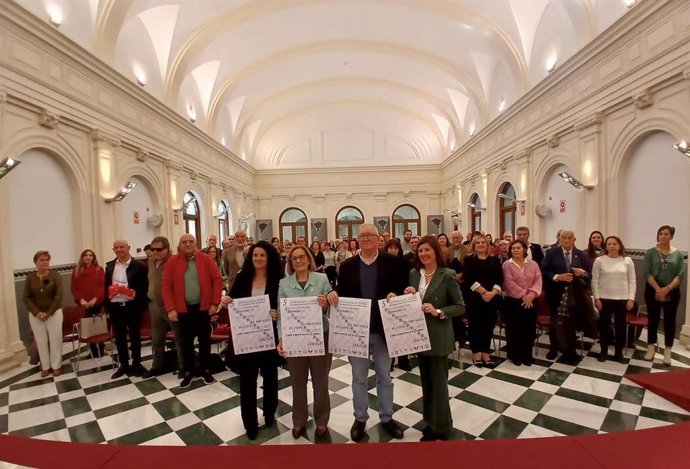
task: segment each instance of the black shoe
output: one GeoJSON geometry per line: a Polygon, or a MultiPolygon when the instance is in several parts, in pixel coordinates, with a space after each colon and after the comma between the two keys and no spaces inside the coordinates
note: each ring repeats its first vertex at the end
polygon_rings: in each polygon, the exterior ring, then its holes
{"type": "Polygon", "coordinates": [[[177,374],[177,378],[180,379],[180,380],[184,378],[185,374],[186,373],[182,370],[179,370],[177,374]]]}
{"type": "Polygon", "coordinates": [[[598,361],[601,362],[605,362],[607,357],[607,353],[605,352],[600,352],[600,353],[597,358],[598,361]]]}
{"type": "Polygon", "coordinates": [[[581,360],[581,358],[577,353],[573,352],[568,354],[564,354],[561,361],[565,364],[573,366],[578,365],[581,360]]]}
{"type": "Polygon", "coordinates": [[[429,433],[427,434],[423,434],[421,438],[420,437],[420,442],[424,442],[435,441],[439,439],[434,433],[429,433]]]}
{"type": "Polygon", "coordinates": [[[205,384],[212,384],[216,382],[216,380],[213,376],[209,370],[205,370],[202,374],[201,376],[205,384]]]}
{"type": "Polygon", "coordinates": [[[523,361],[523,364],[528,367],[532,366],[534,362],[534,360],[532,359],[528,360],[523,361]]]}
{"type": "Polygon", "coordinates": [[[266,416],[265,419],[265,426],[269,427],[273,426],[276,422],[275,416],[266,416]]]}
{"type": "Polygon", "coordinates": [[[142,374],[142,379],[147,379],[158,376],[162,374],[162,370],[158,368],[153,368],[149,370],[142,374]]]}
{"type": "Polygon", "coordinates": [[[111,375],[111,379],[117,379],[125,375],[129,375],[130,373],[130,369],[128,368],[120,367],[111,375]]]}
{"type": "Polygon", "coordinates": [[[185,389],[189,387],[190,386],[193,379],[193,374],[191,373],[186,373],[183,378],[179,385],[180,389],[185,389]]]}
{"type": "Polygon", "coordinates": [[[483,362],[485,367],[489,369],[493,369],[497,366],[496,365],[491,359],[489,361],[483,362]]]}
{"type": "Polygon", "coordinates": [[[396,439],[403,439],[403,431],[402,426],[392,419],[386,422],[380,422],[384,428],[390,435],[392,437],[396,439]]]}
{"type": "Polygon", "coordinates": [[[351,439],[356,442],[358,442],[362,440],[365,434],[365,422],[362,422],[355,420],[351,428],[350,433],[351,439]]]}
{"type": "Polygon", "coordinates": [[[522,364],[523,363],[519,360],[512,360],[513,364],[516,366],[521,366],[522,364]]]}
{"type": "Polygon", "coordinates": [[[548,360],[555,360],[557,356],[557,351],[553,350],[551,350],[547,353],[546,358],[548,360]]]}
{"type": "Polygon", "coordinates": [[[625,359],[622,353],[623,352],[617,352],[614,357],[614,360],[621,364],[626,364],[625,359]]]}
{"type": "Polygon", "coordinates": [[[485,365],[485,363],[481,360],[476,360],[473,362],[474,366],[475,366],[479,368],[483,368],[485,365]]]}
{"type": "Polygon", "coordinates": [[[246,430],[246,435],[248,439],[253,441],[254,440],[257,438],[258,434],[258,428],[251,428],[246,430]]]}
{"type": "Polygon", "coordinates": [[[132,375],[136,377],[142,377],[144,374],[148,372],[148,371],[143,365],[139,364],[134,364],[132,367],[132,375]]]}

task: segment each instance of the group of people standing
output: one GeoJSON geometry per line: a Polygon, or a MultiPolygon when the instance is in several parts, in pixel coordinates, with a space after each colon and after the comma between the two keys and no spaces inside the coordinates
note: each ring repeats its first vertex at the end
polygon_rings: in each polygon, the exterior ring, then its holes
{"type": "MultiPolygon", "coordinates": [[[[382,243],[375,225],[362,224],[357,239],[339,244],[337,252],[302,240],[281,251],[274,241],[249,243],[245,232],[238,231],[221,251],[214,240],[200,251],[192,234],[182,235],[174,255],[167,237],[157,236],[148,247],[151,255],[145,263],[132,258],[127,240],[113,242],[114,259],[101,268],[93,250],[83,250],[72,276],[72,291],[75,303],[83,307],[88,316],[107,312],[114,331],[119,363],[112,379],[127,375],[151,377],[163,372],[166,331],[171,328],[175,336],[181,388],[187,388],[197,376],[209,385],[215,381],[210,366],[211,317],[240,297],[268,295],[277,349],[235,356],[240,382],[241,415],[248,439],[256,439],[260,427],[257,412],[257,378],[263,376],[263,414],[265,426],[274,425],[278,403],[277,371],[284,353],[281,337],[279,304],[281,298],[314,297],[322,310],[324,333],[327,341],[329,309],[343,297],[371,299],[369,348],[370,358],[351,357],[354,419],[349,436],[355,441],[364,440],[369,416],[368,371],[373,361],[381,426],[394,438],[403,438],[403,427],[393,419],[393,384],[390,372],[391,360],[385,337],[378,300],[388,300],[397,295],[419,293],[432,349],[418,354],[425,423],[422,441],[449,439],[453,427],[448,396],[448,356],[456,347],[461,314],[466,314],[473,365],[495,368],[490,342],[500,312],[505,320],[508,358],[516,365],[531,365],[536,326],[536,305],[544,297],[551,315],[550,348],[547,359],[554,360],[560,350],[566,364],[580,360],[575,350],[575,329],[585,301],[592,301],[599,312],[601,360],[607,359],[611,318],[614,322],[615,359],[621,360],[625,337],[625,315],[633,309],[636,289],[634,266],[618,236],[590,236],[587,252],[575,248],[575,233],[561,229],[555,244],[543,252],[541,246],[529,242],[529,228],[520,226],[507,242],[507,256],[495,255],[485,234],[474,232],[468,244],[457,230],[450,235],[414,237],[406,232],[403,241],[392,237],[382,243]],[[142,366],[140,331],[143,313],[148,309],[151,313],[153,362],[150,371],[142,366]],[[327,273],[330,266],[338,272],[335,279],[327,273]],[[198,366],[195,356],[194,339],[198,341],[198,366]],[[318,256],[332,260],[319,265],[318,256]],[[348,248],[356,240],[354,254],[348,248]]],[[[664,311],[665,344],[664,363],[670,363],[684,262],[682,253],[670,245],[676,229],[665,225],[657,231],[657,245],[644,254],[645,299],[650,316],[646,359],[653,359],[660,313],[664,311]]],[[[62,287],[59,274],[50,270],[50,253],[41,250],[33,257],[37,270],[26,277],[24,300],[39,350],[42,377],[61,374],[62,287]]],[[[330,411],[328,380],[332,357],[327,348],[322,356],[286,357],[292,385],[292,435],[296,438],[305,435],[308,418],[307,388],[310,375],[314,394],[315,437],[320,438],[327,434],[330,411]]]]}

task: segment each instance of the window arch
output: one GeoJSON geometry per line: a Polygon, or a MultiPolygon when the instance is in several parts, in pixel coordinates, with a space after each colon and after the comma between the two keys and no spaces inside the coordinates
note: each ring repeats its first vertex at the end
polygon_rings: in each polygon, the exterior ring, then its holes
{"type": "Polygon", "coordinates": [[[471,210],[470,212],[471,224],[471,230],[473,233],[477,231],[482,231],[482,211],[481,200],[478,194],[474,193],[470,198],[469,206],[471,210]]]}
{"type": "Polygon", "coordinates": [[[409,230],[412,231],[413,235],[419,236],[421,227],[421,219],[419,211],[413,206],[409,204],[402,204],[393,211],[392,222],[393,236],[399,239],[403,240],[405,231],[409,230]]]}
{"type": "Polygon", "coordinates": [[[201,239],[201,227],[200,208],[196,196],[191,192],[187,192],[183,199],[183,203],[184,211],[183,216],[186,233],[194,235],[199,243],[201,239]]]}
{"type": "Polygon", "coordinates": [[[218,222],[219,244],[228,237],[230,232],[230,228],[229,221],[231,216],[231,212],[228,203],[223,200],[221,200],[218,206],[218,222]]]}
{"type": "Polygon", "coordinates": [[[353,206],[347,206],[340,209],[336,216],[336,232],[337,238],[342,239],[346,237],[350,239],[359,235],[359,225],[364,224],[364,218],[362,212],[357,208],[353,206]]]}
{"type": "Polygon", "coordinates": [[[298,237],[302,236],[307,238],[307,216],[303,211],[295,207],[291,207],[282,212],[279,219],[279,228],[282,242],[290,241],[295,242],[298,237]]]}
{"type": "Polygon", "coordinates": [[[497,233],[497,237],[502,238],[504,233],[507,232],[514,234],[516,223],[516,193],[512,184],[506,182],[502,186],[499,195],[500,233],[497,233]]]}

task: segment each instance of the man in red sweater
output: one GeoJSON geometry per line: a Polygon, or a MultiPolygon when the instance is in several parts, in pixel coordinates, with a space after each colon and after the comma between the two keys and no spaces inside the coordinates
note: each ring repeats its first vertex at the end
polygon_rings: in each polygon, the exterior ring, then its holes
{"type": "Polygon", "coordinates": [[[189,387],[195,375],[194,339],[198,337],[199,347],[199,374],[207,385],[216,382],[209,369],[211,328],[210,316],[216,314],[221,299],[222,283],[221,273],[213,259],[205,253],[198,251],[195,237],[187,233],[180,238],[179,253],[171,257],[163,269],[162,290],[165,308],[170,320],[179,322],[183,339],[182,346],[184,359],[182,380],[179,388],[189,387]]]}

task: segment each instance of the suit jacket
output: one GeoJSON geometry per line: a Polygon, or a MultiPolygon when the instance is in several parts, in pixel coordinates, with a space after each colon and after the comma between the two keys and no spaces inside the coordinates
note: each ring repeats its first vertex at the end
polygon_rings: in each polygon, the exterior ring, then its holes
{"type": "MultiPolygon", "coordinates": [[[[377,271],[377,299],[385,299],[389,293],[402,294],[407,284],[407,270],[403,269],[397,257],[387,253],[379,253],[376,261],[377,271]]],[[[340,268],[338,279],[337,292],[339,296],[345,297],[362,298],[360,282],[360,255],[358,254],[342,262],[340,268]]],[[[370,321],[370,334],[378,333],[383,335],[383,326],[377,301],[372,301],[370,321]]]]}
{"type": "Polygon", "coordinates": [[[237,261],[237,246],[232,247],[223,251],[222,260],[222,264],[225,274],[227,278],[227,284],[228,290],[232,287],[233,283],[238,272],[240,271],[241,267],[237,261]]]}
{"type": "MultiPolygon", "coordinates": [[[[135,298],[132,300],[133,306],[142,311],[146,310],[148,303],[148,272],[147,265],[132,258],[126,270],[126,274],[128,282],[128,287],[136,291],[135,298]]],[[[115,264],[118,259],[114,259],[106,263],[105,272],[105,304],[106,308],[109,312],[112,307],[110,299],[108,297],[108,289],[112,284],[112,278],[115,264]]]]}
{"type": "MultiPolygon", "coordinates": [[[[569,272],[565,260],[565,256],[561,247],[547,249],[541,266],[543,282],[547,300],[553,313],[560,301],[563,292],[567,283],[553,280],[555,275],[569,272]]],[[[587,271],[586,282],[591,278],[591,270],[588,255],[582,251],[573,247],[571,253],[571,267],[581,268],[587,271]]]]}
{"type": "Polygon", "coordinates": [[[532,255],[532,260],[534,260],[540,267],[542,262],[543,261],[544,255],[542,248],[539,244],[535,243],[530,243],[530,247],[532,255]]]}
{"type": "MultiPolygon", "coordinates": [[[[428,314],[424,314],[431,344],[431,350],[423,352],[420,355],[441,356],[446,356],[455,349],[455,341],[451,318],[464,313],[465,307],[459,284],[455,279],[455,274],[453,270],[446,268],[438,268],[422,299],[422,303],[431,303],[435,308],[444,311],[446,319],[441,319],[428,314]]],[[[409,272],[409,279],[408,284],[418,290],[421,276],[419,271],[414,269],[409,272]]]]}

